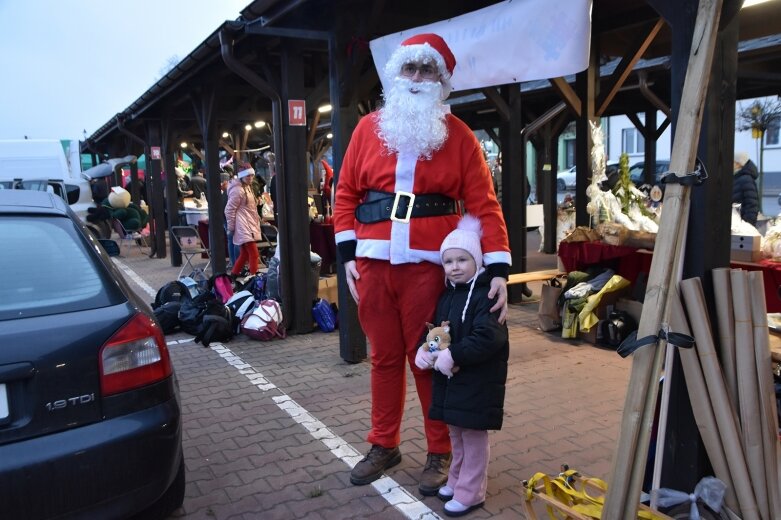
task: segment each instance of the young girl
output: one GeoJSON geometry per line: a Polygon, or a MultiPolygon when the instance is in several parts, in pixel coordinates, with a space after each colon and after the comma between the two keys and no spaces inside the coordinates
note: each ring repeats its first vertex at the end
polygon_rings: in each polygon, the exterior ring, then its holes
{"type": "Polygon", "coordinates": [[[259,255],[256,242],[261,239],[260,220],[257,209],[258,201],[252,188],[252,182],[255,176],[254,169],[248,164],[244,164],[237,175],[238,179],[231,182],[227,188],[228,199],[225,209],[225,215],[228,235],[232,235],[233,244],[240,248],[238,257],[232,267],[231,274],[235,277],[241,274],[243,266],[248,262],[250,275],[254,275],[259,270],[259,255]]]}
{"type": "Polygon", "coordinates": [[[433,354],[423,347],[419,348],[416,357],[416,365],[423,370],[434,367],[433,399],[429,414],[430,419],[443,421],[448,424],[453,456],[446,485],[439,489],[438,496],[445,502],[444,513],[448,516],[462,516],[484,504],[487,485],[487,470],[490,452],[488,430],[500,430],[502,425],[509,345],[507,327],[498,323],[498,313],[488,311],[495,302],[487,297],[490,287],[490,280],[482,265],[480,221],[467,214],[459,223],[458,228],[449,234],[442,243],[440,253],[446,277],[446,288],[437,305],[434,324],[449,320],[452,343],[448,349],[433,354]]]}

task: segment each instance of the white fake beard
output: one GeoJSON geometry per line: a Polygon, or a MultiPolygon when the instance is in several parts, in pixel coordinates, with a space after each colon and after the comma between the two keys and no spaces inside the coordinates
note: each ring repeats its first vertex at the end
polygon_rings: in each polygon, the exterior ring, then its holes
{"type": "Polygon", "coordinates": [[[379,135],[390,152],[396,153],[400,151],[413,152],[419,157],[430,159],[434,151],[440,149],[447,137],[447,127],[445,121],[447,110],[441,100],[443,86],[438,82],[414,82],[406,78],[396,77],[390,90],[384,94],[385,103],[379,114],[379,135]]]}

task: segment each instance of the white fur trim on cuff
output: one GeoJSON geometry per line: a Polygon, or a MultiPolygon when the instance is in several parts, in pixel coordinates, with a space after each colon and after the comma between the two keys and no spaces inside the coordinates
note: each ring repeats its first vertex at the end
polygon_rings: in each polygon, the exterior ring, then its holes
{"type": "Polygon", "coordinates": [[[339,244],[340,243],[352,240],[356,240],[356,234],[354,230],[346,230],[335,234],[335,243],[339,244]]]}
{"type": "Polygon", "coordinates": [[[490,265],[496,263],[505,263],[512,266],[511,255],[509,252],[491,252],[489,253],[484,253],[483,260],[485,265],[490,265]]]}

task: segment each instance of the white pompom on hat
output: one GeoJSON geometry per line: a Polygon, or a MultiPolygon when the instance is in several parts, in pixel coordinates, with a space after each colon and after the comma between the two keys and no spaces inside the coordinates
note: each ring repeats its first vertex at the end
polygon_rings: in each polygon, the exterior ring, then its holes
{"type": "Polygon", "coordinates": [[[444,240],[440,248],[440,260],[446,250],[457,248],[467,251],[475,261],[478,273],[483,263],[483,256],[481,247],[482,227],[479,219],[469,214],[465,214],[458,224],[456,229],[451,232],[444,240]]]}
{"type": "Polygon", "coordinates": [[[450,81],[456,65],[456,58],[445,41],[441,36],[433,33],[423,33],[410,37],[403,41],[390,57],[383,70],[387,83],[391,83],[400,73],[402,66],[407,63],[419,61],[433,61],[436,65],[441,76],[441,81],[443,88],[443,99],[447,98],[452,89],[450,81]]]}
{"type": "Polygon", "coordinates": [[[743,151],[737,151],[734,155],[734,161],[742,166],[746,164],[749,160],[749,156],[747,152],[743,151]]]}

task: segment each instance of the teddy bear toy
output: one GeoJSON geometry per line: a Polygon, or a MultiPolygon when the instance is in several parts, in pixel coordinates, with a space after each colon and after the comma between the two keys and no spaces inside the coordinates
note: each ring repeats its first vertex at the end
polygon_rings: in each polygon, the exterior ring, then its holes
{"type": "MultiPolygon", "coordinates": [[[[438,327],[431,323],[426,323],[428,330],[425,342],[419,347],[419,351],[416,357],[416,364],[420,369],[433,368],[440,353],[449,347],[451,341],[449,321],[443,321],[438,327]]],[[[452,373],[458,372],[458,367],[453,367],[452,373]]]]}

